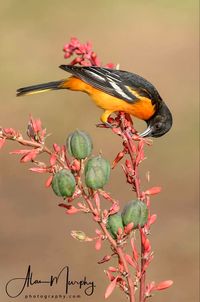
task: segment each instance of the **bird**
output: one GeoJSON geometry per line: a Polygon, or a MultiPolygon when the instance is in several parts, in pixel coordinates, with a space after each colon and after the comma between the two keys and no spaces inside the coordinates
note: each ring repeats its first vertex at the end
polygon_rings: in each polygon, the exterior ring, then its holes
{"type": "Polygon", "coordinates": [[[147,126],[146,130],[139,134],[142,137],[159,137],[164,135],[171,129],[173,121],[171,112],[164,101],[162,99],[156,88],[148,81],[142,77],[134,73],[122,70],[93,66],[62,65],[58,66],[63,70],[71,74],[68,78],[61,80],[19,88],[16,93],[17,96],[30,95],[51,90],[66,89],[74,91],[81,91],[87,93],[92,99],[97,106],[104,110],[100,118],[103,123],[109,125],[108,118],[112,113],[120,111],[127,113],[146,122],[147,126]]]}

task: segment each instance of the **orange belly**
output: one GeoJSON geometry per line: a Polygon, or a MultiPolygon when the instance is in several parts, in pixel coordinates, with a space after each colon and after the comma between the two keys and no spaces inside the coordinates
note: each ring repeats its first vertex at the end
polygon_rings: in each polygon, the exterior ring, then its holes
{"type": "Polygon", "coordinates": [[[75,91],[81,91],[86,93],[90,95],[90,96],[97,106],[105,110],[107,110],[113,112],[119,111],[123,111],[143,120],[148,120],[155,112],[155,105],[152,105],[152,103],[150,99],[144,97],[140,97],[140,100],[139,100],[132,104],[103,92],[103,91],[97,89],[88,84],[81,80],[72,76],[72,77],[68,78],[62,85],[61,87],[75,91]]]}

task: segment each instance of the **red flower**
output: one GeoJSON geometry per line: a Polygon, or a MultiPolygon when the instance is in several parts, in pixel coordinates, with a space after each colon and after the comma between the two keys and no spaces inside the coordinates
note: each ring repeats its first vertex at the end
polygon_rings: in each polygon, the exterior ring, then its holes
{"type": "Polygon", "coordinates": [[[18,133],[12,128],[5,128],[2,130],[6,133],[4,134],[8,134],[12,136],[18,136],[16,134],[18,133]]]}
{"type": "MultiPolygon", "coordinates": [[[[73,37],[72,37],[69,43],[65,44],[63,48],[64,54],[64,58],[68,59],[70,57],[75,55],[75,57],[70,63],[70,65],[73,65],[78,64],[84,66],[101,66],[101,64],[99,58],[98,58],[96,53],[92,50],[92,43],[90,42],[86,42],[85,44],[81,44],[79,40],[77,38],[73,37]]],[[[105,66],[109,68],[114,68],[114,64],[110,63],[105,66]]]]}
{"type": "Polygon", "coordinates": [[[144,192],[146,195],[153,195],[157,194],[161,192],[161,187],[153,187],[149,189],[144,192]]]}
{"type": "Polygon", "coordinates": [[[38,150],[36,149],[32,149],[34,150],[31,150],[27,153],[21,158],[20,162],[25,163],[29,161],[31,161],[35,159],[38,153],[38,150]]]}
{"type": "Polygon", "coordinates": [[[116,276],[118,277],[114,278],[108,286],[105,293],[105,299],[106,299],[111,295],[115,288],[116,287],[119,276],[116,276]]]}
{"type": "Polygon", "coordinates": [[[163,290],[169,288],[171,285],[172,287],[173,281],[171,280],[165,280],[167,281],[163,281],[158,284],[154,286],[153,290],[163,290]]]}
{"type": "Polygon", "coordinates": [[[0,150],[2,148],[6,141],[6,138],[0,138],[0,150]]]}

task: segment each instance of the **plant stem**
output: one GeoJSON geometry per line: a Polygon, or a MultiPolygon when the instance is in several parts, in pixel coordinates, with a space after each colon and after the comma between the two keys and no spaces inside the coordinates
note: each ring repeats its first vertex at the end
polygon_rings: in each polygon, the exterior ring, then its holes
{"type": "MultiPolygon", "coordinates": [[[[123,272],[125,273],[128,286],[128,290],[129,300],[131,302],[135,302],[135,297],[134,284],[132,279],[130,273],[128,266],[123,249],[122,247],[118,246],[116,242],[112,237],[108,231],[104,223],[100,220],[98,223],[102,230],[104,235],[109,241],[111,245],[118,255],[118,256],[120,260],[123,265],[125,271],[123,272]]],[[[97,213],[94,213],[94,208],[92,204],[82,185],[80,185],[80,188],[82,192],[82,194],[88,206],[93,214],[95,215],[97,213]]]]}
{"type": "Polygon", "coordinates": [[[141,197],[139,175],[138,168],[138,164],[137,164],[135,159],[131,148],[131,143],[133,143],[129,140],[131,140],[129,136],[127,134],[126,136],[127,140],[128,144],[127,142],[128,152],[131,160],[132,166],[132,167],[135,173],[134,184],[136,192],[137,198],[140,199],[141,197]]]}
{"type": "MultiPolygon", "coordinates": [[[[141,199],[141,194],[140,181],[138,168],[139,164],[139,160],[138,162],[136,157],[140,155],[136,153],[134,156],[134,154],[133,147],[132,149],[133,140],[129,133],[128,134],[128,129],[125,128],[123,124],[124,120],[124,116],[122,114],[121,119],[122,123],[121,126],[121,130],[122,130],[126,140],[127,153],[129,154],[132,166],[132,168],[134,171],[134,177],[135,175],[133,182],[134,188],[138,199],[141,199]]],[[[143,273],[143,268],[145,263],[145,259],[143,258],[144,250],[143,244],[142,241],[142,236],[140,231],[141,251],[141,269],[140,267],[141,273],[140,283],[139,298],[139,302],[144,302],[145,300],[145,288],[146,274],[145,270],[143,273]]]]}
{"type": "Polygon", "coordinates": [[[135,302],[135,295],[134,284],[132,279],[130,273],[127,262],[125,258],[125,255],[123,250],[122,247],[118,247],[115,240],[113,239],[107,230],[104,223],[100,222],[99,223],[99,224],[102,230],[108,239],[110,243],[113,247],[118,255],[120,260],[123,265],[125,271],[128,287],[129,301],[131,302],[135,302]]]}
{"type": "MultiPolygon", "coordinates": [[[[134,185],[136,193],[138,199],[141,199],[141,195],[140,180],[139,176],[138,165],[139,165],[134,158],[132,153],[133,153],[130,146],[131,146],[129,141],[130,139],[131,138],[127,137],[128,145],[127,143],[128,149],[128,150],[135,174],[134,183],[134,185]]],[[[141,270],[142,274],[140,280],[140,287],[139,302],[144,302],[145,300],[145,288],[146,274],[145,270],[143,273],[143,268],[145,261],[143,257],[144,250],[142,240],[141,232],[140,232],[141,250],[141,270]]]]}
{"type": "MultiPolygon", "coordinates": [[[[140,289],[139,298],[139,302],[145,302],[145,286],[146,276],[146,272],[144,271],[143,273],[143,269],[145,262],[145,261],[143,257],[144,249],[142,241],[142,237],[140,234],[141,238],[141,272],[142,274],[140,280],[140,289]]],[[[140,233],[141,235],[141,232],[140,233]]]]}

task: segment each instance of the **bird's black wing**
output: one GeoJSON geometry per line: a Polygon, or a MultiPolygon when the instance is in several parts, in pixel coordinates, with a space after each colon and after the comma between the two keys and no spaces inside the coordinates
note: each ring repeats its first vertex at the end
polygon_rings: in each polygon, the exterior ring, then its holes
{"type": "MultiPolygon", "coordinates": [[[[111,69],[99,67],[91,66],[84,67],[80,66],[65,65],[61,65],[60,68],[68,72],[87,83],[96,88],[115,97],[122,99],[129,103],[134,103],[139,100],[139,91],[134,92],[134,87],[129,87],[129,82],[125,75],[122,71],[111,69]]],[[[133,75],[130,73],[126,72],[126,74],[133,75]]]]}

